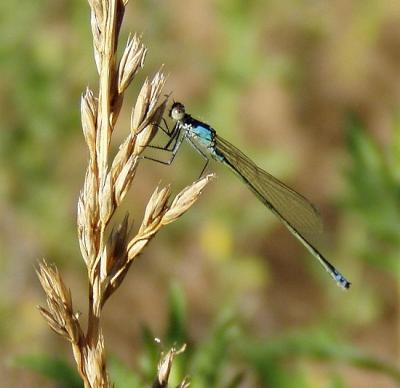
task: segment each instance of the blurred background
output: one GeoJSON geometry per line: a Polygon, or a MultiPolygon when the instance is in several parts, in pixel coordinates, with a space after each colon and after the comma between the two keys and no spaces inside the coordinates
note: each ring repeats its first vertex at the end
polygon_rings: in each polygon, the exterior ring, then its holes
{"type": "MultiPolygon", "coordinates": [[[[173,380],[190,373],[194,387],[391,387],[399,386],[400,320],[400,32],[400,3],[395,1],[319,1],[229,0],[177,1],[138,0],[129,2],[121,35],[121,49],[130,32],[139,32],[149,50],[146,65],[126,96],[114,142],[115,150],[128,131],[130,110],[145,76],[152,76],[163,63],[169,76],[165,91],[185,104],[189,113],[211,125],[265,169],[309,198],[320,209],[326,230],[318,246],[353,283],[347,293],[338,288],[318,263],[232,174],[222,166],[211,164],[208,169],[218,174],[197,203],[181,220],[163,229],[132,268],[120,290],[109,300],[103,314],[104,334],[115,386],[141,386],[153,375],[159,350],[151,339],[157,335],[165,344],[188,342],[189,350],[178,360],[173,380]]],[[[84,0],[0,2],[1,129],[0,152],[0,371],[4,385],[40,387],[77,386],[70,346],[50,331],[34,306],[46,303],[34,271],[40,258],[56,263],[72,293],[76,309],[86,318],[87,280],[76,237],[76,205],[87,162],[87,153],[80,127],[79,96],[87,85],[97,91],[97,77],[93,59],[88,6],[84,0]]],[[[175,193],[196,179],[203,165],[203,160],[186,145],[170,168],[143,161],[124,207],[138,226],[145,206],[156,184],[171,184],[175,193]]]]}

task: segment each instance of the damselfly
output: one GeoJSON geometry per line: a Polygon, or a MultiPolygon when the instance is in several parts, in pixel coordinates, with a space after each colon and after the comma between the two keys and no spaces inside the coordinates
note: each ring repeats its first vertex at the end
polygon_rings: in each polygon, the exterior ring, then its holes
{"type": "Polygon", "coordinates": [[[169,115],[176,123],[172,130],[164,130],[170,138],[165,147],[159,147],[172,153],[170,160],[164,162],[156,159],[151,159],[166,164],[171,164],[183,141],[187,140],[193,147],[206,161],[201,174],[202,175],[208,163],[209,159],[213,159],[229,167],[247,186],[266,207],[272,211],[290,231],[309,251],[321,264],[339,286],[345,289],[349,288],[351,283],[317,250],[312,242],[313,235],[321,230],[321,220],[318,211],[307,199],[259,167],[238,149],[227,141],[217,135],[216,131],[208,125],[193,118],[185,112],[183,104],[175,101],[170,110],[169,115]]]}

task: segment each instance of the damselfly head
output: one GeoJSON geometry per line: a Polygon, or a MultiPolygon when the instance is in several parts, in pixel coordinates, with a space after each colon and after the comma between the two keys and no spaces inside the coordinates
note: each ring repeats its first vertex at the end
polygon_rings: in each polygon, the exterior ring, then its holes
{"type": "Polygon", "coordinates": [[[170,110],[169,115],[173,120],[178,121],[183,119],[185,115],[185,109],[184,105],[179,102],[174,102],[170,110]]]}

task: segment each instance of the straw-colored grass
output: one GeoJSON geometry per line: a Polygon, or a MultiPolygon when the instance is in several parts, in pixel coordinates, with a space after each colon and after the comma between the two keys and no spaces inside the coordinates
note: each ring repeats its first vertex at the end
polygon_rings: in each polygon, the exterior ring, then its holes
{"type": "MultiPolygon", "coordinates": [[[[132,184],[143,151],[156,133],[167,103],[167,98],[161,98],[165,77],[161,70],[150,80],[145,81],[132,110],[130,130],[116,155],[110,155],[110,143],[124,98],[124,93],[144,64],[147,50],[136,35],[129,38],[121,58],[117,59],[117,47],[120,29],[127,0],[89,0],[95,60],[99,77],[98,94],[87,88],[81,99],[81,113],[82,127],[89,154],[89,159],[84,183],[78,201],[77,221],[79,242],[82,256],[87,268],[89,283],[88,312],[88,328],[84,330],[73,307],[71,293],[55,266],[50,266],[44,260],[40,265],[38,275],[47,297],[47,308],[38,307],[52,329],[70,342],[77,367],[86,387],[107,387],[111,385],[107,372],[104,343],[101,327],[101,315],[104,304],[120,285],[133,262],[162,227],[175,221],[193,205],[212,176],[206,176],[181,191],[173,200],[169,201],[171,192],[169,187],[156,188],[147,205],[141,225],[135,236],[129,236],[130,225],[127,214],[117,228],[108,231],[107,227],[115,212],[132,184]]],[[[173,358],[181,351],[172,348],[160,361],[155,386],[166,386],[173,358]]],[[[188,380],[183,380],[181,387],[188,386],[188,380]]]]}

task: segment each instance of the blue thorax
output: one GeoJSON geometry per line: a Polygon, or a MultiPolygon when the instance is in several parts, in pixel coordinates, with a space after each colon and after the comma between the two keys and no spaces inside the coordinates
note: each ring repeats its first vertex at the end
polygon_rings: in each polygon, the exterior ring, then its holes
{"type": "Polygon", "coordinates": [[[221,162],[225,159],[215,147],[216,131],[206,123],[202,122],[191,117],[190,115],[186,114],[184,118],[181,122],[182,127],[186,132],[187,139],[193,144],[198,151],[202,150],[203,155],[208,155],[217,160],[221,162]]]}
{"type": "Polygon", "coordinates": [[[190,115],[186,115],[182,123],[187,132],[187,136],[194,138],[205,147],[212,147],[214,142],[215,134],[216,133],[214,129],[208,125],[202,122],[192,118],[190,115]]]}

